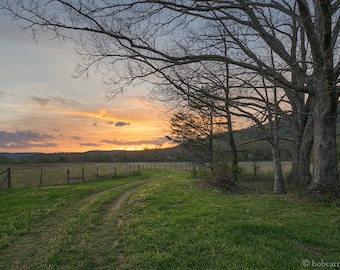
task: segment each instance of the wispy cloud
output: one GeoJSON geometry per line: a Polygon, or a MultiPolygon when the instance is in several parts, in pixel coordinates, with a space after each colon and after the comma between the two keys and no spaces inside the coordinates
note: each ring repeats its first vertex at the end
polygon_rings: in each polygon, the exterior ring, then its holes
{"type": "Polygon", "coordinates": [[[80,103],[73,99],[60,97],[53,96],[49,96],[50,99],[56,103],[58,103],[62,105],[65,105],[76,106],[80,105],[80,103]]]}
{"type": "Polygon", "coordinates": [[[71,106],[71,107],[80,105],[80,103],[73,99],[72,99],[61,97],[52,96],[44,97],[30,96],[29,98],[36,102],[40,105],[43,106],[47,105],[47,103],[49,103],[57,105],[67,106],[71,106]]]}
{"type": "Polygon", "coordinates": [[[16,130],[18,131],[12,132],[0,131],[0,147],[3,148],[25,148],[34,146],[35,147],[50,147],[57,146],[57,144],[52,142],[50,142],[50,140],[55,138],[51,135],[38,133],[30,130],[22,131],[16,130]]]}
{"type": "Polygon", "coordinates": [[[36,143],[28,145],[31,147],[44,148],[49,148],[56,147],[60,144],[56,143],[36,143]]]}
{"type": "Polygon", "coordinates": [[[94,147],[98,147],[102,144],[92,143],[79,143],[80,146],[94,147]]]}
{"type": "MultiPolygon", "coordinates": [[[[128,143],[126,142],[113,139],[112,140],[105,139],[101,141],[99,141],[107,144],[120,145],[124,145],[128,143]]],[[[129,142],[128,144],[130,144],[129,142]]]]}
{"type": "Polygon", "coordinates": [[[51,100],[47,98],[43,98],[32,96],[29,98],[36,102],[41,106],[46,106],[46,104],[51,100]]]}

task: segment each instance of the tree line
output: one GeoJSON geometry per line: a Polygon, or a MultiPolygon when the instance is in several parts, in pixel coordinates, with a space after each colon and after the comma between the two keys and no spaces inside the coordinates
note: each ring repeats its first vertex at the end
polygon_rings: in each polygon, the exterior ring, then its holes
{"type": "MultiPolygon", "coordinates": [[[[102,72],[106,84],[110,86],[111,98],[135,84],[145,82],[153,86],[150,96],[156,100],[167,104],[175,113],[173,128],[180,124],[178,118],[192,131],[197,123],[219,119],[210,128],[222,125],[228,130],[230,147],[233,157],[232,164],[236,167],[239,159],[233,139],[234,122],[249,122],[261,129],[264,139],[270,144],[274,168],[274,192],[285,193],[281,162],[282,157],[281,144],[287,140],[280,134],[281,122],[287,123],[292,131],[293,136],[290,140],[292,161],[292,169],[287,181],[297,184],[308,177],[310,183],[308,189],[317,194],[335,190],[338,184],[336,141],[336,123],[339,88],[340,63],[339,58],[340,0],[312,1],[249,1],[245,0],[227,1],[195,1],[187,0],[165,1],[132,1],[128,0],[98,1],[82,0],[76,1],[0,0],[0,7],[21,23],[24,29],[41,30],[51,32],[59,39],[72,39],[77,43],[80,59],[76,69],[80,76],[102,72]],[[313,172],[309,171],[311,159],[313,163],[313,172]]],[[[210,129],[203,131],[207,134],[215,131],[210,129]]]]}

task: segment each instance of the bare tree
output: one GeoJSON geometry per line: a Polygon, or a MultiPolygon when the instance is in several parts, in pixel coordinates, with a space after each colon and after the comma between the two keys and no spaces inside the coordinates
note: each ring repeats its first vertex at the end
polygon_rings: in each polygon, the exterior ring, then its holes
{"type": "Polygon", "coordinates": [[[337,184],[336,135],[336,122],[340,66],[339,57],[336,53],[339,45],[338,39],[340,27],[340,0],[292,1],[193,1],[186,0],[170,1],[131,1],[127,0],[101,1],[82,0],[76,1],[1,0],[1,8],[23,22],[23,27],[32,29],[41,28],[46,31],[53,31],[57,37],[76,39],[80,47],[79,51],[84,61],[78,68],[80,74],[91,72],[91,68],[113,75],[107,82],[112,86],[113,94],[117,93],[136,80],[154,77],[156,83],[159,77],[171,79],[174,66],[205,62],[226,63],[265,78],[274,85],[285,90],[287,95],[294,93],[289,100],[299,104],[302,95],[308,96],[313,126],[313,175],[310,189],[318,193],[334,189],[337,184]],[[197,29],[196,33],[200,33],[207,23],[219,21],[227,26],[227,44],[231,49],[227,55],[216,50],[212,50],[203,43],[194,43],[184,35],[186,29],[197,29]],[[297,32],[292,30],[292,21],[296,22],[298,28],[303,28],[305,35],[304,46],[296,46],[294,36],[297,32]],[[294,53],[293,48],[300,48],[307,50],[299,57],[294,53]],[[120,73],[120,60],[124,61],[127,73],[120,73]],[[270,53],[272,50],[276,64],[273,68],[270,53]],[[73,36],[74,31],[85,34],[78,38],[73,36]]]}
{"type": "MultiPolygon", "coordinates": [[[[308,183],[311,179],[310,168],[310,160],[313,141],[313,124],[311,110],[311,99],[305,93],[296,91],[293,89],[286,88],[285,92],[290,104],[292,113],[286,114],[285,118],[294,134],[291,148],[292,160],[292,168],[290,173],[287,178],[287,182],[298,184],[303,180],[307,180],[308,183]]],[[[295,62],[299,62],[303,71],[307,74],[308,70],[307,50],[306,35],[304,28],[298,21],[299,17],[292,16],[290,25],[291,29],[291,37],[290,35],[291,42],[290,53],[295,62]]],[[[292,83],[299,85],[304,84],[296,74],[292,73],[291,79],[292,83]]],[[[297,5],[296,3],[293,10],[297,10],[297,5]]]]}
{"type": "MultiPolygon", "coordinates": [[[[240,73],[237,67],[230,71],[229,63],[214,63],[201,61],[200,63],[192,63],[182,66],[178,66],[172,67],[172,72],[171,77],[162,76],[167,79],[157,86],[155,91],[165,96],[164,100],[173,100],[173,96],[180,97],[185,100],[190,100],[191,104],[202,104],[201,107],[207,106],[212,108],[227,120],[226,122],[228,129],[229,141],[233,159],[232,165],[234,179],[237,179],[237,152],[236,145],[234,140],[231,119],[232,115],[242,118],[248,119],[262,130],[264,138],[271,144],[274,169],[274,192],[280,194],[286,194],[284,186],[282,171],[280,152],[279,121],[286,113],[280,106],[285,100],[287,103],[283,89],[278,90],[277,86],[273,85],[262,77],[246,72],[240,73]],[[167,99],[169,93],[176,93],[167,99]]],[[[210,33],[205,38],[206,47],[224,52],[227,58],[226,37],[220,29],[213,26],[213,29],[207,27],[206,31],[210,33]],[[214,37],[213,42],[210,42],[208,37],[214,37]],[[216,40],[220,42],[215,45],[216,40]]],[[[190,40],[194,40],[196,35],[194,32],[190,40]]],[[[272,64],[274,67],[274,61],[272,58],[272,64]]],[[[190,52],[190,47],[186,49],[190,52]]],[[[183,103],[179,102],[175,105],[183,103]]]]}

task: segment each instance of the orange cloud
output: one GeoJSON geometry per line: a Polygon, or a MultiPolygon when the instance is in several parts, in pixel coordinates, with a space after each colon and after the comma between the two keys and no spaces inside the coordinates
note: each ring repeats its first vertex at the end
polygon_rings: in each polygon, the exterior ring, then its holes
{"type": "Polygon", "coordinates": [[[100,109],[99,112],[89,112],[85,114],[85,115],[89,117],[98,119],[103,120],[111,121],[115,121],[115,117],[112,116],[107,113],[106,109],[100,109]]]}

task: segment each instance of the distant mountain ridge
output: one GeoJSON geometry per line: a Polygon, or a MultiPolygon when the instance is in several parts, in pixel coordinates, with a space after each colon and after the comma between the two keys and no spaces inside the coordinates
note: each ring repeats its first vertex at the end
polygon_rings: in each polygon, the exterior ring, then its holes
{"type": "Polygon", "coordinates": [[[137,151],[115,150],[102,151],[100,150],[95,150],[84,152],[71,152],[47,153],[49,154],[32,152],[24,153],[16,153],[0,152],[0,163],[11,163],[15,162],[26,163],[56,163],[79,162],[150,162],[180,161],[185,161],[189,158],[187,153],[182,146],[177,146],[172,148],[143,150],[137,151]]]}
{"type": "Polygon", "coordinates": [[[38,152],[24,152],[12,153],[4,152],[0,152],[0,156],[1,156],[11,159],[20,159],[29,157],[33,155],[42,154],[38,152]]]}

